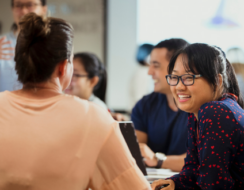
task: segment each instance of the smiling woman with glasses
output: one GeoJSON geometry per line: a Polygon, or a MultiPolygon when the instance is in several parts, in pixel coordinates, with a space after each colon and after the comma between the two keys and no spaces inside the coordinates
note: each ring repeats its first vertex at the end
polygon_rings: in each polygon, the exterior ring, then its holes
{"type": "Polygon", "coordinates": [[[155,181],[152,185],[153,190],[158,186],[164,184],[169,184],[167,190],[180,189],[185,190],[192,189],[197,190],[206,189],[210,190],[225,189],[239,190],[244,189],[244,167],[243,163],[244,153],[244,117],[243,102],[233,68],[225,57],[225,53],[219,48],[205,44],[193,44],[181,50],[171,59],[166,78],[174,97],[176,104],[180,109],[189,113],[188,122],[188,147],[185,165],[180,173],[166,180],[155,181]]]}

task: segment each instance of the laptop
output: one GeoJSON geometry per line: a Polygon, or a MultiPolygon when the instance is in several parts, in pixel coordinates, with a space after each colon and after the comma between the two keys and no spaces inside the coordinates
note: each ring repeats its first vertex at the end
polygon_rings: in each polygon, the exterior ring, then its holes
{"type": "Polygon", "coordinates": [[[125,140],[132,155],[136,161],[137,164],[140,169],[145,176],[147,175],[147,173],[145,165],[143,161],[143,156],[142,158],[138,142],[136,136],[133,124],[131,121],[126,121],[124,122],[119,122],[120,129],[123,136],[125,140]]]}
{"type": "Polygon", "coordinates": [[[137,164],[140,169],[149,183],[151,183],[156,180],[160,179],[164,179],[173,175],[178,174],[178,172],[172,172],[171,170],[167,169],[166,169],[146,168],[145,164],[144,163],[143,158],[141,154],[139,146],[132,121],[127,121],[123,122],[119,122],[120,129],[123,136],[125,140],[132,155],[136,161],[137,164]]]}

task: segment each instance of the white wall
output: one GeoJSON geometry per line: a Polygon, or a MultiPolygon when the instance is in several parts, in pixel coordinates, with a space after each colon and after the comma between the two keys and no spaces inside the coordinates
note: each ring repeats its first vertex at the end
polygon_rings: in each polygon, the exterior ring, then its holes
{"type": "Polygon", "coordinates": [[[72,24],[74,28],[74,52],[88,51],[94,53],[103,61],[104,49],[103,47],[104,43],[104,22],[103,24],[104,17],[103,0],[47,0],[49,9],[51,13],[51,16],[56,17],[62,18],[72,24]]]}
{"type": "Polygon", "coordinates": [[[110,108],[117,109],[123,109],[128,110],[129,104],[129,84],[134,70],[136,66],[135,59],[136,50],[137,44],[137,0],[108,0],[108,18],[107,57],[108,79],[107,103],[110,108]]]}
{"type": "Polygon", "coordinates": [[[2,27],[2,34],[3,34],[9,31],[13,22],[12,14],[11,9],[11,1],[9,0],[0,0],[0,20],[2,27]]]}

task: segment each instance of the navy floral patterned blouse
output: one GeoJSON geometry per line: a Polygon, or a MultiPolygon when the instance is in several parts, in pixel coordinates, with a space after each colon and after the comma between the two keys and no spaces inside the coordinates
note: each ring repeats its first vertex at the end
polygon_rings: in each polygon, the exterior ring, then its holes
{"type": "Polygon", "coordinates": [[[223,189],[232,190],[244,190],[244,111],[238,104],[233,96],[227,93],[221,100],[209,102],[202,105],[198,113],[199,123],[196,119],[193,114],[189,114],[188,123],[188,131],[187,156],[185,160],[185,165],[179,175],[172,176],[170,179],[174,180],[175,184],[175,189],[182,189],[186,190],[191,189],[197,190],[201,189],[214,190],[225,190],[223,189]]]}

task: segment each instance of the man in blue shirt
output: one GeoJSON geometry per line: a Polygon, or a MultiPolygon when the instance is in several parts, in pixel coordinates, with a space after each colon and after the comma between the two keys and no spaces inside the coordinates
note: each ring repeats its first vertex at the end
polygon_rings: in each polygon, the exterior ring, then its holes
{"type": "Polygon", "coordinates": [[[159,168],[167,168],[176,171],[180,171],[184,164],[184,159],[186,155],[187,129],[188,114],[178,109],[176,106],[168,84],[165,77],[167,74],[167,68],[170,60],[175,51],[188,45],[186,41],[182,39],[170,39],[162,41],[155,46],[152,51],[150,57],[150,64],[148,74],[151,75],[154,81],[154,92],[142,98],[135,106],[132,111],[132,115],[131,117],[134,124],[142,155],[147,166],[159,168]]]}
{"type": "Polygon", "coordinates": [[[13,56],[13,49],[15,48],[16,44],[17,37],[20,29],[18,25],[22,17],[27,14],[31,12],[33,12],[39,15],[46,15],[47,10],[46,1],[47,0],[12,0],[11,3],[13,16],[14,20],[14,24],[12,28],[12,31],[4,35],[4,37],[0,38],[0,92],[7,90],[11,91],[20,89],[23,86],[18,82],[17,77],[17,75],[15,69],[15,62],[13,56]]]}

